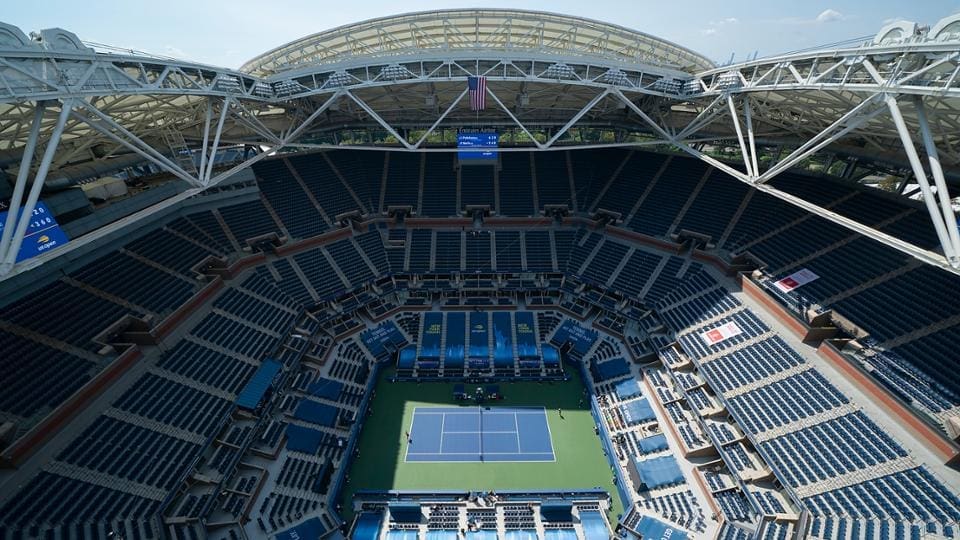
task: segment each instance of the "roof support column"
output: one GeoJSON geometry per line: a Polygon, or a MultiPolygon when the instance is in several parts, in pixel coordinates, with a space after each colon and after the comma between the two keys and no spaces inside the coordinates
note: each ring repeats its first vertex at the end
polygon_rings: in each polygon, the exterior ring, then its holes
{"type": "Polygon", "coordinates": [[[379,124],[386,129],[388,133],[397,139],[403,146],[409,150],[414,150],[415,146],[411,144],[403,137],[366,103],[361,100],[348,90],[344,93],[349,97],[379,124]]]}
{"type": "Polygon", "coordinates": [[[746,182],[751,182],[751,179],[743,173],[716,159],[697,150],[673,137],[654,121],[634,103],[624,95],[618,88],[612,92],[618,97],[635,113],[655,131],[664,141],[674,145],[681,150],[707,163],[739,180],[746,182]]]}
{"type": "Polygon", "coordinates": [[[95,121],[86,116],[78,114],[75,110],[71,114],[77,119],[83,121],[92,128],[107,137],[130,149],[187,182],[193,185],[199,185],[199,179],[195,178],[158,151],[149,145],[94,106],[83,101],[75,103],[81,108],[95,116],[100,121],[95,121]],[[116,130],[120,135],[113,133],[111,129],[116,130]],[[101,123],[109,127],[104,127],[101,123]]]}
{"type": "Polygon", "coordinates": [[[887,94],[884,99],[888,107],[922,194],[923,199],[929,213],[942,248],[949,263],[955,267],[960,265],[944,221],[944,217],[937,206],[936,196],[932,191],[910,134],[895,97],[887,94]]]}
{"type": "Polygon", "coordinates": [[[916,96],[915,101],[920,129],[932,174],[936,187],[941,209],[952,247],[957,259],[951,262],[955,265],[960,264],[960,230],[958,232],[956,216],[952,207],[952,203],[941,165],[938,151],[931,133],[922,97],[916,96]]]}
{"type": "Polygon", "coordinates": [[[755,177],[755,174],[751,167],[750,155],[745,142],[742,131],[738,114],[734,103],[732,94],[727,94],[727,102],[731,118],[733,122],[745,167],[745,170],[748,177],[755,177]]]}
{"type": "Polygon", "coordinates": [[[30,131],[22,156],[13,194],[11,198],[0,244],[0,261],[5,260],[14,230],[27,179],[34,155],[46,105],[46,101],[40,101],[35,104],[34,116],[30,131]]]}
{"type": "Polygon", "coordinates": [[[609,87],[596,96],[589,102],[569,121],[549,139],[545,146],[545,147],[549,148],[565,133],[577,122],[604,98],[612,91],[609,87]]]}
{"type": "Polygon", "coordinates": [[[539,149],[543,149],[547,147],[538,141],[526,127],[513,113],[509,108],[505,106],[488,85],[486,89],[487,94],[495,101],[508,116],[528,137],[535,145],[539,149]]]}
{"type": "Polygon", "coordinates": [[[207,159],[209,135],[212,118],[212,113],[213,107],[211,98],[207,98],[205,118],[201,148],[201,157],[200,166],[197,172],[202,175],[206,168],[206,163],[207,159]]]}
{"type": "Polygon", "coordinates": [[[222,108],[216,129],[212,146],[210,150],[210,156],[207,165],[207,169],[201,172],[200,180],[203,187],[209,186],[210,179],[214,165],[215,159],[225,120],[229,113],[229,109],[231,105],[231,98],[227,97],[223,102],[222,108]]]}
{"type": "Polygon", "coordinates": [[[694,118],[675,138],[681,141],[685,139],[689,136],[695,133],[707,125],[719,114],[723,107],[717,107],[723,98],[723,95],[717,97],[694,118]]]}
{"type": "Polygon", "coordinates": [[[753,174],[754,177],[759,176],[758,160],[757,155],[754,132],[752,120],[752,112],[750,103],[749,94],[745,93],[743,96],[743,101],[745,116],[745,120],[748,137],[748,143],[750,152],[753,174]]]}
{"type": "Polygon", "coordinates": [[[873,104],[879,94],[876,94],[864,100],[826,128],[777,163],[757,178],[756,183],[765,183],[780,173],[788,169],[825,146],[840,138],[849,132],[857,128],[877,115],[884,109],[880,108],[861,115],[862,110],[873,104]],[[846,122],[847,126],[835,133],[831,133],[846,122]]]}
{"type": "Polygon", "coordinates": [[[74,99],[68,99],[62,102],[61,108],[56,124],[49,140],[35,176],[22,213],[17,221],[17,226],[0,267],[0,275],[7,275],[14,265],[24,237],[30,222],[37,202],[64,129],[67,119],[70,115],[74,103],[74,99]]]}
{"type": "Polygon", "coordinates": [[[439,117],[422,136],[413,146],[415,148],[419,148],[428,137],[439,125],[444,119],[458,104],[468,92],[469,88],[465,88],[444,111],[439,117]]]}

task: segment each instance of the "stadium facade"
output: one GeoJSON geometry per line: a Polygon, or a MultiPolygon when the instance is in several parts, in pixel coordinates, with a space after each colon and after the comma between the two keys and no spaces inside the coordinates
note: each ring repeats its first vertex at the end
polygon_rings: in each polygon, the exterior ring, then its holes
{"type": "Polygon", "coordinates": [[[872,39],[723,66],[677,44],[613,24],[544,12],[474,9],[404,14],[334,28],[275,48],[232,70],[89,44],[61,28],[30,34],[0,23],[0,199],[5,203],[0,241],[0,463],[0,538],[608,538],[950,538],[960,535],[960,391],[955,344],[960,336],[960,238],[955,215],[960,112],[960,14],[927,27],[901,21],[887,25],[872,39]]]}

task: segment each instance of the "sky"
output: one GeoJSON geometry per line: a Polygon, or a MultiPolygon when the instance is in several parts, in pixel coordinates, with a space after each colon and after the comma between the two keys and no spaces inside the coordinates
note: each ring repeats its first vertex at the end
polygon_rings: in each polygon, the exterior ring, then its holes
{"type": "Polygon", "coordinates": [[[436,9],[472,7],[503,7],[540,10],[587,17],[632,28],[689,47],[719,63],[787,52],[876,34],[886,23],[903,19],[931,26],[943,17],[960,11],[960,0],[687,0],[681,1],[659,0],[520,0],[482,4],[472,1],[408,0],[404,2],[377,0],[332,1],[286,0],[92,0],[4,0],[0,21],[20,27],[25,33],[58,26],[77,34],[83,40],[159,54],[235,69],[249,59],[275,47],[304,36],[341,25],[398,13],[436,9]]]}

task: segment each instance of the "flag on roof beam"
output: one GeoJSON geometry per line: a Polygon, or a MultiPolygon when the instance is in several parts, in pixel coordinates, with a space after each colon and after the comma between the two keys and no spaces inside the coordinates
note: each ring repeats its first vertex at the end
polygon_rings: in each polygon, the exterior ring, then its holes
{"type": "Polygon", "coordinates": [[[468,79],[468,86],[470,98],[470,104],[471,110],[476,111],[484,110],[485,106],[486,81],[486,77],[482,76],[470,76],[468,79]]]}

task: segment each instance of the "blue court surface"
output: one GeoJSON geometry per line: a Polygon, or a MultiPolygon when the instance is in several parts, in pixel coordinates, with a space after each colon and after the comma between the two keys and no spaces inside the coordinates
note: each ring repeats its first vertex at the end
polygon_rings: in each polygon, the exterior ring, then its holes
{"type": "Polygon", "coordinates": [[[406,462],[551,462],[556,460],[545,409],[534,407],[417,407],[414,411],[406,457],[406,462]]]}

